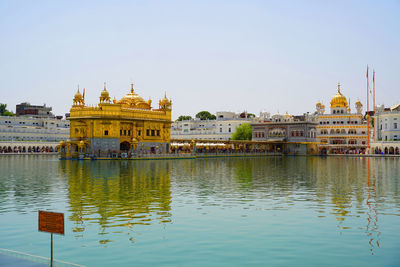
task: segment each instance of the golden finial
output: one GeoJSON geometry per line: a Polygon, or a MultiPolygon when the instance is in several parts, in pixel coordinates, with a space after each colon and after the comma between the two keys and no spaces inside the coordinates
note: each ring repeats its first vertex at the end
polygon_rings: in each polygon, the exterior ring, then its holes
{"type": "Polygon", "coordinates": [[[77,87],[78,89],[78,93],[79,91],[79,83],[77,87]]]}
{"type": "Polygon", "coordinates": [[[104,91],[106,91],[106,82],[104,82],[104,91]]]}
{"type": "Polygon", "coordinates": [[[132,81],[131,86],[131,92],[133,95],[134,91],[134,84],[132,81]]]}
{"type": "Polygon", "coordinates": [[[338,82],[338,93],[340,94],[341,93],[340,90],[340,82],[338,82]]]}

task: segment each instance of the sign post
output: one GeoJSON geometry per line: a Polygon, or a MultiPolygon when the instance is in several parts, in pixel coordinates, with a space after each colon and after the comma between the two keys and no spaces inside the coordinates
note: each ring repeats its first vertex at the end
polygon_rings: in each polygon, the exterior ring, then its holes
{"type": "Polygon", "coordinates": [[[38,230],[43,232],[47,232],[51,233],[51,249],[50,266],[53,266],[53,233],[57,234],[64,235],[64,214],[62,213],[51,212],[45,211],[40,211],[39,209],[38,214],[38,230]]]}

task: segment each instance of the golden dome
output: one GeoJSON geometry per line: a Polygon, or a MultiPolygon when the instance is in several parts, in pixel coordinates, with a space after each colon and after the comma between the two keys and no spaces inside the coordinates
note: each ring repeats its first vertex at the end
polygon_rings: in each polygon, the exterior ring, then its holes
{"type": "Polygon", "coordinates": [[[109,95],[108,90],[107,92],[105,88],[101,93],[101,97],[105,99],[109,97],[109,95]]]}
{"type": "Polygon", "coordinates": [[[73,101],[74,105],[83,105],[83,97],[79,90],[79,87],[78,90],[74,97],[73,101]]]}
{"type": "Polygon", "coordinates": [[[78,100],[82,100],[83,98],[82,94],[80,93],[79,88],[76,94],[75,93],[74,99],[78,100]]]}
{"type": "Polygon", "coordinates": [[[346,98],[345,96],[341,94],[340,89],[340,84],[338,84],[338,91],[334,97],[332,99],[330,103],[331,103],[331,108],[342,107],[348,107],[348,103],[346,98]]]}
{"type": "Polygon", "coordinates": [[[356,104],[354,105],[359,106],[357,105],[362,106],[362,104],[359,100],[354,103],[356,104]]]}
{"type": "Polygon", "coordinates": [[[126,95],[122,98],[117,103],[123,105],[121,106],[130,107],[141,108],[145,109],[149,109],[151,108],[149,104],[141,97],[135,93],[134,94],[133,84],[132,82],[131,87],[131,92],[126,95]]]}
{"type": "Polygon", "coordinates": [[[284,117],[288,117],[290,118],[294,117],[286,112],[284,115],[284,117]]]}
{"type": "Polygon", "coordinates": [[[104,88],[102,92],[101,93],[100,98],[100,102],[104,102],[109,103],[111,99],[107,90],[106,89],[106,83],[104,83],[104,88]]]}
{"type": "Polygon", "coordinates": [[[163,99],[159,101],[159,109],[164,110],[171,110],[172,106],[172,101],[167,99],[166,92],[163,99]]]}

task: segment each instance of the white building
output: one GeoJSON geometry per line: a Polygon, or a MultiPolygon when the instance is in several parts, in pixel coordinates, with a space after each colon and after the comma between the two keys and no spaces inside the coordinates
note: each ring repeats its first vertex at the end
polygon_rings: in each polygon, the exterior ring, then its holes
{"type": "Polygon", "coordinates": [[[208,140],[230,140],[237,127],[244,123],[249,123],[253,122],[256,118],[246,118],[248,117],[246,113],[237,114],[233,112],[216,112],[216,120],[201,120],[197,119],[182,121],[177,121],[172,123],[171,128],[171,139],[208,140]]]}
{"type": "Polygon", "coordinates": [[[374,141],[371,145],[371,153],[380,154],[399,154],[400,146],[400,103],[395,105],[390,108],[385,108],[383,105],[376,107],[375,111],[374,120],[374,141]]]}
{"type": "Polygon", "coordinates": [[[61,119],[51,118],[52,117],[42,118],[11,116],[0,116],[0,153],[9,152],[32,152],[28,150],[35,150],[39,147],[40,150],[46,149],[54,151],[60,141],[65,140],[69,138],[69,121],[61,119]]]}
{"type": "Polygon", "coordinates": [[[325,106],[319,102],[316,105],[318,117],[317,118],[317,139],[319,143],[318,147],[321,154],[332,153],[349,153],[353,154],[366,153],[368,145],[368,134],[367,130],[368,126],[363,118],[362,111],[362,105],[360,101],[355,102],[356,113],[351,113],[351,111],[346,98],[340,91],[340,84],[338,84],[338,92],[332,99],[330,103],[331,114],[324,114],[325,110],[325,106]]]}

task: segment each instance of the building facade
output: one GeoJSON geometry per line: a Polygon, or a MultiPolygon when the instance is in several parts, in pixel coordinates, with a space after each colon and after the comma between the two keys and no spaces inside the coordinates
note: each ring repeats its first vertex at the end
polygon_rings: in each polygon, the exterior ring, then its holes
{"type": "Polygon", "coordinates": [[[52,152],[57,150],[57,146],[60,141],[65,140],[69,137],[69,121],[50,117],[37,117],[15,116],[0,116],[0,153],[12,153],[39,152],[52,152]]]}
{"type": "Polygon", "coordinates": [[[314,154],[317,152],[315,147],[316,137],[316,123],[313,117],[305,115],[301,116],[293,116],[287,113],[283,115],[279,114],[274,115],[269,119],[264,117],[263,122],[252,123],[252,141],[267,141],[273,143],[277,144],[273,147],[274,151],[281,151],[290,154],[314,154]]]}
{"type": "Polygon", "coordinates": [[[17,104],[16,107],[16,115],[18,116],[37,117],[54,117],[54,114],[51,112],[52,108],[50,107],[46,107],[46,105],[41,106],[39,105],[32,105],[27,102],[23,102],[25,103],[17,104]]]}
{"type": "Polygon", "coordinates": [[[182,121],[176,121],[172,123],[171,128],[171,138],[174,139],[202,140],[230,140],[237,127],[238,127],[244,123],[251,123],[255,118],[246,118],[248,117],[246,113],[237,114],[233,112],[216,112],[216,120],[201,120],[197,119],[182,121]]]}
{"type": "Polygon", "coordinates": [[[99,103],[95,106],[86,106],[83,95],[78,91],[75,95],[68,120],[70,121],[70,139],[65,142],[61,142],[62,152],[62,157],[77,157],[85,154],[98,157],[108,157],[117,155],[122,152],[130,155],[132,153],[166,153],[169,149],[172,102],[165,97],[159,101],[159,105],[157,109],[153,109],[151,100],[146,101],[134,92],[132,83],[130,92],[118,101],[115,98],[112,102],[105,85],[101,93],[99,103]]]}
{"type": "Polygon", "coordinates": [[[331,99],[330,106],[330,114],[325,114],[325,106],[319,102],[316,105],[317,115],[317,129],[318,149],[321,154],[326,154],[330,153],[335,154],[355,154],[366,153],[368,146],[368,126],[362,114],[362,105],[360,101],[355,102],[356,113],[352,113],[346,97],[340,92],[340,85],[339,83],[336,95],[331,99]]]}
{"type": "Polygon", "coordinates": [[[389,154],[400,155],[400,103],[386,109],[383,105],[375,108],[374,123],[374,140],[371,146],[371,153],[378,154],[389,154]]]}

